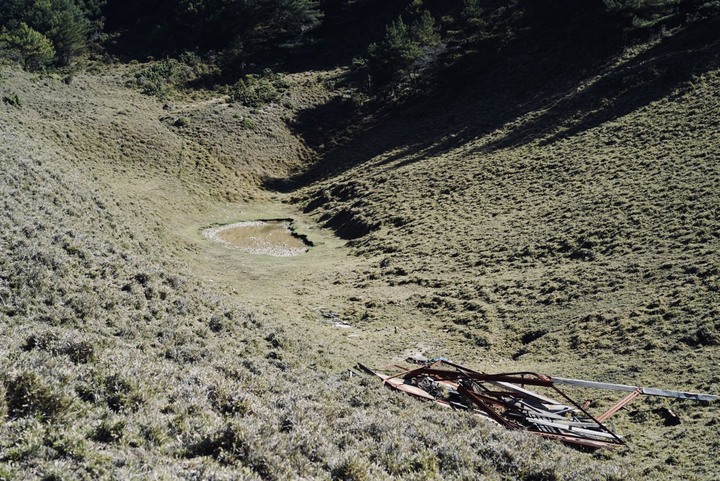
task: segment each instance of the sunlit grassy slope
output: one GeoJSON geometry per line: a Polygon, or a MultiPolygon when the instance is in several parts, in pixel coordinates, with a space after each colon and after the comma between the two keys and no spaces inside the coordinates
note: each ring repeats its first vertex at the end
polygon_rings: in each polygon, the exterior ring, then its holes
{"type": "MultiPolygon", "coordinates": [[[[553,76],[541,70],[544,62],[552,66],[554,51],[530,59],[522,53],[484,69],[456,72],[463,81],[440,79],[432,95],[417,96],[358,129],[359,135],[326,152],[322,169],[297,179],[323,179],[301,190],[296,199],[318,218],[347,236],[359,256],[366,256],[375,267],[365,272],[365,280],[380,279],[390,285],[415,286],[415,308],[437,321],[434,331],[449,331],[462,358],[505,363],[507,369],[525,368],[607,381],[718,393],[720,357],[720,169],[720,78],[718,41],[683,31],[632,50],[593,70],[553,76]]],[[[714,435],[719,407],[647,399],[618,420],[625,432],[631,432],[639,461],[673,473],[711,477],[718,444],[714,435]],[[683,413],[684,426],[667,429],[653,410],[663,404],[683,413]]],[[[604,393],[578,393],[602,398],[604,393]]]]}
{"type": "MultiPolygon", "coordinates": [[[[331,142],[302,122],[345,112],[336,72],[293,74],[285,99],[256,111],[207,97],[175,99],[170,106],[126,88],[127,66],[96,75],[79,74],[70,82],[3,69],[0,79],[0,187],[0,329],[4,342],[0,344],[0,479],[527,479],[713,479],[716,475],[718,406],[645,399],[616,415],[616,426],[634,449],[618,453],[586,453],[497,428],[467,414],[452,412],[385,391],[377,382],[346,369],[359,360],[378,365],[396,361],[409,347],[486,369],[528,369],[556,375],[717,393],[720,338],[718,320],[720,174],[718,167],[720,69],[717,41],[698,42],[676,31],[590,71],[541,76],[542,59],[511,58],[460,82],[439,78],[437,87],[364,121],[331,142]],[[260,188],[291,176],[295,204],[349,241],[346,249],[317,246],[306,259],[281,264],[217,250],[198,236],[202,226],[239,220],[251,202],[275,202],[283,196],[260,188]],[[320,305],[352,320],[353,329],[342,333],[315,319],[320,305]],[[665,427],[657,408],[672,407],[683,423],[665,427]]],[[[618,398],[607,393],[582,393],[600,408],[618,398]]]]}
{"type": "MultiPolygon", "coordinates": [[[[327,365],[322,356],[305,348],[304,339],[282,333],[282,319],[260,316],[243,308],[243,291],[230,296],[226,289],[203,284],[198,273],[181,265],[198,248],[178,239],[168,226],[173,212],[200,212],[209,205],[226,203],[226,193],[214,184],[219,175],[241,195],[261,195],[250,177],[231,185],[235,170],[225,173],[209,152],[222,149],[225,141],[212,144],[212,136],[182,132],[165,124],[162,104],[116,85],[113,77],[78,76],[71,84],[4,69],[1,89],[20,98],[20,105],[0,104],[0,189],[3,212],[0,233],[0,293],[1,367],[0,478],[11,479],[406,479],[449,477],[455,479],[510,479],[558,476],[570,479],[619,478],[624,471],[616,465],[518,434],[506,433],[472,417],[422,405],[386,392],[373,380],[326,367],[316,371],[308,366],[327,365]],[[197,170],[175,164],[184,147],[197,160],[197,170]]],[[[211,103],[203,113],[190,114],[191,122],[212,127],[201,115],[220,115],[211,103]]],[[[232,141],[249,149],[247,135],[270,136],[263,130],[252,133],[237,131],[232,141]]],[[[272,146],[233,157],[249,164],[272,146]]],[[[276,171],[264,164],[254,167],[269,175],[276,171]]],[[[228,116],[247,114],[241,108],[228,116]]]]}

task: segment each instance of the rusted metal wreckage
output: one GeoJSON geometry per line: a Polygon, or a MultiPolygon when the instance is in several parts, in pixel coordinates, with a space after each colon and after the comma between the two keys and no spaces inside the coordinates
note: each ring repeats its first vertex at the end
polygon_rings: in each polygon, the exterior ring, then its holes
{"type": "Polygon", "coordinates": [[[387,375],[358,363],[358,368],[381,378],[386,386],[424,400],[431,401],[450,408],[474,411],[511,430],[524,430],[543,437],[589,448],[617,448],[625,445],[625,441],[604,424],[610,417],[640,395],[660,396],[701,401],[717,401],[720,396],[639,387],[546,376],[530,372],[488,374],[475,371],[442,359],[393,375],[387,375]],[[587,410],[589,402],[580,405],[558,388],[558,384],[629,392],[629,394],[601,415],[594,416],[587,410]],[[549,396],[531,390],[527,386],[549,390],[549,396]]]}

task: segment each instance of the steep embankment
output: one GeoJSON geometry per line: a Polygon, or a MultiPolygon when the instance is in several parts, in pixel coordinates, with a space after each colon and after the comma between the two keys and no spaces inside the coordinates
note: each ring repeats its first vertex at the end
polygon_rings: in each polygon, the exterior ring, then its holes
{"type": "MultiPolygon", "coordinates": [[[[484,364],[501,363],[512,372],[521,368],[616,382],[715,392],[720,384],[720,290],[720,118],[720,46],[710,31],[710,24],[679,31],[649,45],[626,52],[623,57],[589,73],[545,79],[542,58],[522,55],[458,76],[469,81],[466,85],[439,80],[436,97],[416,98],[377,121],[367,123],[353,139],[326,153],[322,168],[304,178],[327,178],[304,189],[295,197],[308,211],[349,239],[357,255],[367,258],[374,266],[364,273],[364,282],[413,286],[415,310],[436,320],[425,341],[445,344],[447,352],[484,364]]],[[[670,476],[712,478],[717,448],[714,432],[720,415],[716,406],[644,399],[617,420],[622,432],[632,432],[633,462],[650,478],[670,476]],[[684,425],[668,429],[653,410],[664,404],[681,413],[684,425]]]]}
{"type": "MultiPolygon", "coordinates": [[[[328,365],[325,355],[306,348],[306,336],[282,332],[283,319],[263,318],[243,308],[244,297],[252,297],[252,281],[243,284],[249,290],[234,293],[201,280],[208,274],[199,267],[206,244],[176,231],[180,218],[200,218],[205,213],[242,208],[242,204],[226,205],[226,188],[234,195],[258,196],[253,175],[233,183],[239,165],[264,173],[278,171],[252,161],[276,148],[287,154],[297,147],[266,141],[253,151],[253,132],[237,131],[229,145],[221,133],[233,131],[214,117],[235,119],[249,113],[220,102],[175,108],[199,129],[195,134],[167,124],[162,104],[117,85],[113,77],[78,76],[70,84],[5,69],[0,90],[10,100],[0,104],[0,201],[3,207],[0,229],[0,370],[0,477],[4,479],[128,479],[133,477],[172,479],[394,479],[441,478],[464,479],[622,479],[626,473],[614,463],[592,458],[540,440],[502,431],[473,417],[423,405],[385,391],[376,381],[351,375],[328,365]],[[248,149],[226,165],[215,153],[236,146],[248,149]],[[223,141],[213,145],[214,132],[223,141]]],[[[240,255],[226,254],[226,270],[247,261],[240,255]]],[[[297,161],[297,157],[284,160],[280,172],[297,161]]],[[[252,115],[273,115],[271,110],[252,115]]]]}

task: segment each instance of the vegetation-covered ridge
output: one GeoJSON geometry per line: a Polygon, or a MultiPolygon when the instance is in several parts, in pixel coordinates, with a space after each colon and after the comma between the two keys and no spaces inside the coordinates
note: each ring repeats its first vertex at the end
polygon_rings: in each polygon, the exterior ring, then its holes
{"type": "Polygon", "coordinates": [[[274,66],[282,67],[320,61],[349,66],[352,57],[357,66],[366,67],[370,80],[368,86],[377,88],[436,57],[438,53],[450,47],[456,54],[477,48],[498,47],[528,29],[541,30],[544,36],[561,37],[569,30],[589,39],[602,35],[604,44],[613,44],[660,28],[669,29],[696,19],[717,16],[720,8],[714,0],[594,0],[580,7],[568,0],[540,3],[524,0],[465,0],[441,1],[405,0],[388,5],[376,0],[203,0],[176,2],[161,0],[7,0],[0,7],[0,57],[12,59],[33,70],[53,65],[64,66],[85,53],[107,60],[118,54],[124,58],[175,57],[191,52],[217,68],[226,80],[274,66]]]}
{"type": "MultiPolygon", "coordinates": [[[[575,45],[510,43],[503,59],[479,53],[472,64],[460,61],[379,115],[338,135],[315,168],[295,178],[296,200],[325,225],[332,226],[375,266],[364,273],[365,283],[379,279],[391,286],[414,286],[414,307],[465,344],[466,356],[504,356],[524,366],[589,378],[717,391],[720,344],[718,313],[720,271],[718,138],[718,100],[720,65],[717,20],[684,26],[594,65],[592,59],[578,68],[558,62],[558,58],[575,58],[575,45]]],[[[670,431],[654,430],[643,413],[654,401],[649,401],[617,424],[643,437],[633,439],[634,450],[645,452],[636,463],[666,472],[711,479],[710,460],[695,451],[700,444],[715,454],[717,446],[710,433],[718,418],[717,408],[674,403],[689,418],[682,443],[670,431]],[[667,455],[665,468],[648,460],[667,455]]]]}

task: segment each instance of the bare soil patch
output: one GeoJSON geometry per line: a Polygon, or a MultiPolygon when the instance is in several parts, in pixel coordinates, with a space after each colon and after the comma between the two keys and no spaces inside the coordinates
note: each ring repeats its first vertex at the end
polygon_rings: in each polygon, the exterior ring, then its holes
{"type": "Polygon", "coordinates": [[[251,254],[259,254],[280,257],[288,257],[301,255],[307,252],[309,246],[306,240],[292,231],[290,220],[268,220],[266,221],[252,221],[240,222],[211,228],[203,230],[203,236],[209,239],[223,244],[230,247],[239,249],[251,254]]]}

